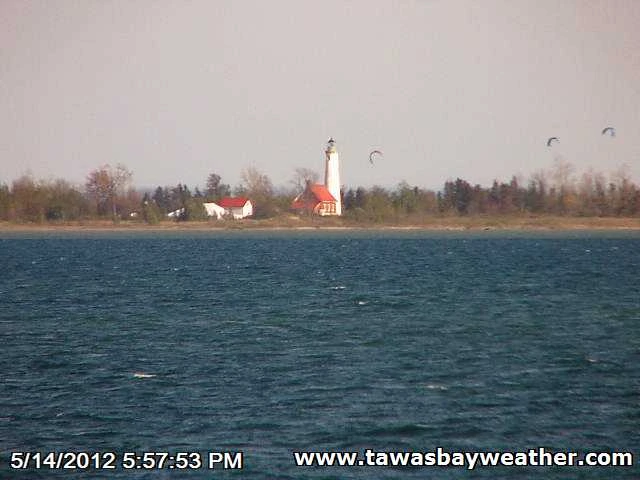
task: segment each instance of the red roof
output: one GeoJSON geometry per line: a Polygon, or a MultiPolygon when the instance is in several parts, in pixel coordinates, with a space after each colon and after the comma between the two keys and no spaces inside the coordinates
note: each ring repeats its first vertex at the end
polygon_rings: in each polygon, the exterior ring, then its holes
{"type": "Polygon", "coordinates": [[[243,207],[250,200],[245,197],[224,197],[218,202],[218,205],[224,208],[239,208],[243,207]]]}
{"type": "Polygon", "coordinates": [[[328,190],[325,185],[319,184],[313,184],[308,182],[304,191],[294,199],[290,207],[295,210],[310,210],[317,214],[316,210],[320,209],[321,210],[325,209],[324,204],[337,204],[336,200],[328,190]]]}
{"type": "Polygon", "coordinates": [[[321,202],[324,201],[335,202],[336,200],[328,190],[325,185],[319,184],[310,184],[309,189],[316,199],[321,202]]]}

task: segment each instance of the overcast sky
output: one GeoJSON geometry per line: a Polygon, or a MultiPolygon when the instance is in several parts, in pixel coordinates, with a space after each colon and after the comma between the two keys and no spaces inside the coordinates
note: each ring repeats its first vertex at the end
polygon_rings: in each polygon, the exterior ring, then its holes
{"type": "Polygon", "coordinates": [[[589,168],[608,174],[626,162],[634,181],[640,181],[640,0],[357,0],[353,1],[249,0],[0,0],[0,182],[8,183],[28,171],[38,179],[62,178],[82,184],[88,172],[102,164],[124,163],[132,172],[135,186],[184,184],[203,187],[209,173],[215,172],[234,187],[243,168],[253,166],[269,176],[275,185],[288,186],[296,166],[324,171],[324,146],[329,136],[335,137],[340,155],[343,185],[351,186],[394,185],[403,180],[422,187],[441,188],[445,180],[459,177],[488,187],[495,178],[506,181],[515,173],[525,180],[537,170],[550,168],[556,156],[573,163],[578,174],[589,168]],[[372,149],[383,150],[384,156],[371,166],[367,156],[372,149]],[[616,126],[616,138],[601,136],[602,128],[616,126]],[[550,150],[545,143],[551,135],[561,139],[550,150]]]}

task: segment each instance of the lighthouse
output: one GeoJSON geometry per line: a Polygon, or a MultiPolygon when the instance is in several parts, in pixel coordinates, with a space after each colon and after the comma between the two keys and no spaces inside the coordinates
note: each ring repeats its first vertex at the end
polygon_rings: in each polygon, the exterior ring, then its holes
{"type": "Polygon", "coordinates": [[[340,177],[339,166],[339,156],[335,146],[335,141],[331,137],[327,143],[327,147],[325,151],[326,160],[325,169],[325,187],[333,197],[335,200],[335,215],[341,215],[340,177]]]}
{"type": "Polygon", "coordinates": [[[335,141],[330,137],[325,150],[326,163],[325,164],[325,180],[324,184],[316,184],[307,179],[305,190],[294,199],[291,205],[291,209],[299,213],[310,215],[329,216],[341,215],[342,211],[341,207],[340,184],[339,161],[338,153],[335,147],[335,141]]]}

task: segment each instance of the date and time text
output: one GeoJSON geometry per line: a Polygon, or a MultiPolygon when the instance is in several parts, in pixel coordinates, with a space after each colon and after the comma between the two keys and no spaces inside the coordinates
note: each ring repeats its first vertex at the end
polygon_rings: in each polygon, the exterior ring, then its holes
{"type": "MultiPolygon", "coordinates": [[[[243,452],[216,451],[200,452],[136,452],[132,451],[120,452],[101,451],[57,452],[26,451],[20,452],[10,452],[9,463],[10,468],[14,470],[114,470],[118,469],[131,470],[211,470],[215,469],[234,470],[241,470],[243,466],[243,452]]],[[[7,459],[0,459],[1,464],[7,459]]]]}

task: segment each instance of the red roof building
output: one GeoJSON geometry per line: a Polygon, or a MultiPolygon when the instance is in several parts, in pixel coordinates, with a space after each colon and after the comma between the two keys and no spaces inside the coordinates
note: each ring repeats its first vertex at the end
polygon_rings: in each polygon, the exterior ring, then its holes
{"type": "Polygon", "coordinates": [[[250,200],[245,197],[224,197],[219,201],[217,202],[221,207],[226,208],[242,208],[250,200]]]}
{"type": "Polygon", "coordinates": [[[235,219],[241,219],[253,215],[253,206],[251,200],[245,197],[224,197],[217,203],[220,207],[224,208],[228,215],[231,215],[235,219]]]}
{"type": "Polygon", "coordinates": [[[325,185],[308,182],[304,191],[294,199],[291,206],[293,210],[301,213],[314,214],[323,216],[330,215],[337,215],[336,200],[332,194],[330,193],[325,185]]]}

